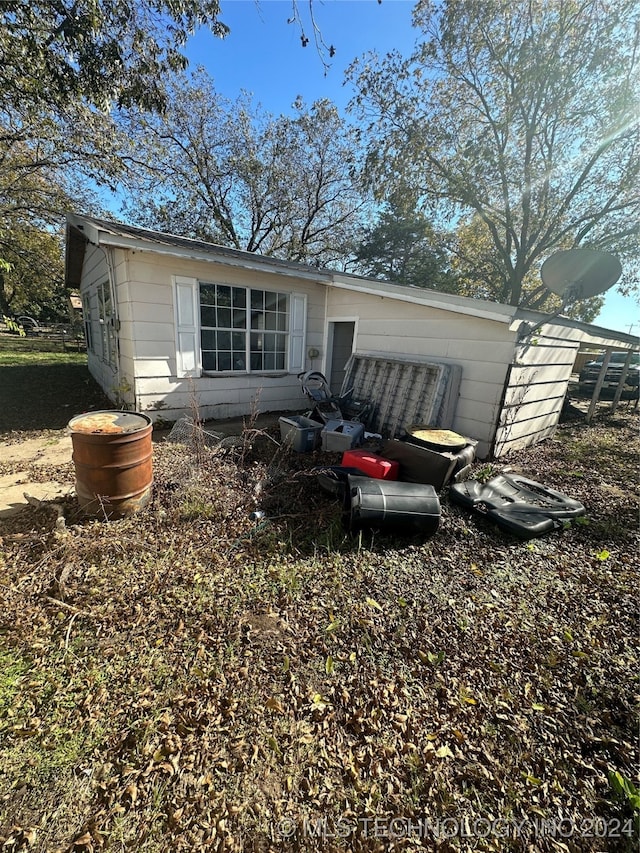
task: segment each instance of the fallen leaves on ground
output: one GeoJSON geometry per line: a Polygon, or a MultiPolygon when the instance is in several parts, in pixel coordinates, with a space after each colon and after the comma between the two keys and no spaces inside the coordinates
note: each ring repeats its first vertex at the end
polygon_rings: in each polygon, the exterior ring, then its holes
{"type": "MultiPolygon", "coordinates": [[[[557,850],[584,851],[632,849],[633,810],[621,794],[637,768],[638,626],[637,514],[639,497],[637,415],[627,412],[586,427],[578,422],[562,428],[555,439],[494,464],[495,473],[512,466],[584,502],[588,518],[533,542],[521,542],[442,500],[442,525],[428,541],[344,533],[339,504],[319,490],[311,468],[328,457],[286,454],[259,432],[224,450],[162,443],[154,447],[155,490],[153,504],[135,517],[106,523],[81,519],[72,498],[64,502],[66,528],[57,530],[45,502],[4,523],[0,559],[0,842],[5,850],[267,851],[274,850],[557,850]],[[586,831],[606,828],[605,839],[586,831]]],[[[492,473],[478,462],[476,475],[492,473]]]]}

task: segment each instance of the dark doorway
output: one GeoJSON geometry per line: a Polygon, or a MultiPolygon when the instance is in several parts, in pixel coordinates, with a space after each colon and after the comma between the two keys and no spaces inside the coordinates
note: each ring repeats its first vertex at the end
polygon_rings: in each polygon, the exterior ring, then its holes
{"type": "Polygon", "coordinates": [[[351,321],[331,322],[332,332],[331,365],[331,370],[329,378],[329,385],[334,395],[339,394],[345,375],[345,366],[352,353],[355,328],[355,322],[351,321]]]}

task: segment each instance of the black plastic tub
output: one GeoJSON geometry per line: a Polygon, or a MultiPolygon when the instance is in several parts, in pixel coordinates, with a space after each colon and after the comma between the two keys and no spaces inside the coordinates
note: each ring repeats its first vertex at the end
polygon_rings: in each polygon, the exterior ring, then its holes
{"type": "Polygon", "coordinates": [[[318,483],[324,491],[343,500],[348,487],[348,479],[349,475],[354,475],[364,477],[368,476],[356,468],[347,466],[325,466],[313,470],[316,474],[318,483]]]}
{"type": "Polygon", "coordinates": [[[386,531],[430,537],[436,533],[440,522],[440,503],[434,487],[430,485],[395,481],[388,481],[349,475],[348,480],[348,492],[345,503],[345,511],[348,515],[350,531],[354,532],[363,528],[374,528],[386,531]]]}

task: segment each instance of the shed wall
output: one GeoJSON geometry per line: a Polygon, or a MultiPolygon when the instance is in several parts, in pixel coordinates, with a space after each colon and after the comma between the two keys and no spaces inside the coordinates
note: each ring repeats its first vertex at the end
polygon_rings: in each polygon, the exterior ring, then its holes
{"type": "Polygon", "coordinates": [[[573,367],[580,344],[580,333],[565,326],[550,323],[544,325],[527,338],[517,344],[509,372],[493,454],[497,456],[532,445],[553,435],[556,430],[573,367]]]}
{"type": "MultiPolygon", "coordinates": [[[[358,317],[354,349],[360,353],[380,353],[424,357],[441,362],[462,365],[462,378],[453,429],[479,441],[478,456],[486,456],[493,441],[508,367],[512,359],[515,336],[508,324],[395,300],[390,298],[330,288],[327,300],[327,318],[358,317]]],[[[325,373],[330,355],[325,354],[323,365],[325,373]]]]}
{"type": "MultiPolygon", "coordinates": [[[[305,352],[311,347],[321,348],[324,323],[324,289],[315,282],[276,272],[255,272],[215,263],[144,252],[122,251],[123,258],[118,268],[120,282],[122,347],[132,352],[136,408],[156,418],[160,416],[172,420],[184,414],[191,414],[196,405],[202,419],[221,419],[248,414],[254,404],[263,412],[302,409],[306,403],[296,374],[283,372],[239,373],[211,376],[179,377],[176,350],[176,321],[173,284],[175,275],[214,283],[307,294],[307,322],[305,352]]],[[[305,369],[317,368],[318,364],[308,360],[305,369]]]]}

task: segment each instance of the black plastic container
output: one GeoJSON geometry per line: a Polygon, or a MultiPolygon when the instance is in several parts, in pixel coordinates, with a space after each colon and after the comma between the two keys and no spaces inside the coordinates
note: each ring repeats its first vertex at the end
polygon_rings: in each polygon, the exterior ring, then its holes
{"type": "Polygon", "coordinates": [[[483,484],[476,481],[468,481],[452,485],[448,494],[452,501],[492,520],[502,528],[524,539],[542,535],[585,513],[585,506],[578,501],[544,485],[516,474],[504,474],[496,477],[483,484]]]}
{"type": "Polygon", "coordinates": [[[406,482],[433,486],[436,490],[440,490],[449,480],[452,475],[455,464],[455,459],[452,454],[445,454],[425,447],[394,439],[383,442],[382,451],[386,458],[399,462],[400,470],[399,479],[406,482]]]}
{"type": "Polygon", "coordinates": [[[474,460],[476,442],[470,443],[462,449],[455,452],[444,452],[429,448],[424,443],[420,445],[408,440],[396,440],[392,439],[384,442],[382,446],[382,452],[385,457],[400,462],[400,474],[399,479],[408,482],[427,484],[434,486],[437,491],[441,490],[451,479],[463,478],[465,471],[474,460]]]}
{"type": "Polygon", "coordinates": [[[318,483],[326,492],[343,500],[348,487],[348,479],[349,475],[364,477],[368,476],[355,467],[339,466],[325,466],[319,468],[313,469],[317,476],[318,483]]]}
{"type": "Polygon", "coordinates": [[[453,454],[456,459],[452,475],[455,478],[462,471],[470,466],[475,460],[477,441],[472,442],[474,443],[469,443],[461,450],[457,451],[453,454]]]}
{"type": "Polygon", "coordinates": [[[349,517],[349,526],[352,531],[372,527],[391,532],[398,532],[429,537],[436,533],[440,522],[440,503],[434,487],[430,485],[382,480],[349,475],[348,480],[349,489],[345,501],[345,509],[349,517]]]}

